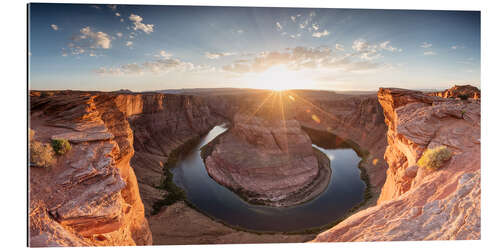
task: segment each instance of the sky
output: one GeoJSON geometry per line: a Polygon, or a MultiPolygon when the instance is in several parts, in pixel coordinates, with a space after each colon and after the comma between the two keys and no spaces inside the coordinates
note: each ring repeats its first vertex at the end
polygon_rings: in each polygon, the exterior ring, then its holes
{"type": "Polygon", "coordinates": [[[469,84],[480,87],[480,11],[381,10],[360,9],[215,7],[140,5],[34,4],[30,4],[28,33],[29,80],[30,90],[69,89],[111,91],[121,89],[140,91],[189,88],[217,88],[221,87],[283,89],[376,90],[380,87],[396,87],[412,89],[443,89],[458,84],[469,84]]]}

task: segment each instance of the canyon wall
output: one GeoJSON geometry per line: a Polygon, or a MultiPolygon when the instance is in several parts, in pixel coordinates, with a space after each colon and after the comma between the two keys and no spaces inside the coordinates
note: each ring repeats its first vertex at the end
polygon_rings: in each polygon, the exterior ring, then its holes
{"type": "Polygon", "coordinates": [[[374,191],[379,192],[385,178],[386,163],[381,160],[386,143],[382,111],[375,95],[355,96],[309,91],[297,92],[292,95],[275,96],[272,102],[264,102],[271,92],[265,91],[248,94],[204,95],[183,95],[152,93],[142,93],[138,94],[70,91],[32,91],[30,95],[31,107],[30,128],[35,129],[37,141],[49,142],[52,137],[69,139],[73,146],[69,154],[59,157],[57,165],[50,169],[30,168],[30,224],[30,242],[33,246],[56,245],[118,245],[151,244],[151,234],[144,215],[151,216],[154,204],[163,198],[165,191],[160,188],[164,177],[163,165],[178,156],[178,148],[196,141],[216,124],[231,121],[235,114],[259,111],[259,105],[264,104],[261,110],[283,110],[282,116],[272,112],[273,117],[298,120],[301,126],[329,132],[352,140],[363,148],[371,150],[368,160],[364,163],[374,191]]]}
{"type": "Polygon", "coordinates": [[[134,132],[134,145],[135,153],[132,159],[131,164],[137,175],[140,193],[146,209],[146,215],[149,216],[153,210],[153,205],[163,197],[165,191],[159,188],[164,178],[163,166],[171,158],[179,157],[172,154],[174,150],[191,141],[195,141],[217,124],[221,123],[225,120],[216,114],[212,114],[208,107],[201,98],[193,96],[151,93],[149,94],[119,95],[115,99],[118,108],[127,115],[130,126],[134,132]]]}
{"type": "Polygon", "coordinates": [[[165,191],[159,187],[164,179],[163,166],[169,159],[176,156],[170,153],[191,140],[195,141],[215,125],[224,121],[222,117],[212,114],[201,98],[195,96],[191,96],[151,93],[133,94],[69,91],[48,91],[40,92],[32,91],[30,95],[31,109],[30,126],[35,132],[35,136],[38,141],[49,143],[52,138],[69,140],[73,147],[69,154],[59,157],[57,165],[49,169],[31,168],[30,179],[30,200],[34,214],[29,218],[44,218],[37,223],[41,225],[52,225],[56,228],[72,232],[72,234],[64,232],[65,241],[57,237],[64,234],[44,227],[31,232],[30,245],[36,246],[57,245],[121,245],[152,244],[151,233],[144,215],[149,216],[155,203],[162,199],[165,191]],[[71,214],[63,215],[61,207],[70,210],[71,214]],[[65,184],[53,186],[46,184],[55,181],[65,184]],[[86,186],[93,189],[80,196],[86,186]],[[72,210],[92,210],[81,214],[72,210]],[[42,213],[48,217],[41,217],[42,213]],[[107,207],[112,205],[113,209],[107,207]]]}
{"type": "Polygon", "coordinates": [[[378,101],[376,94],[358,95],[348,95],[327,91],[292,90],[279,93],[267,92],[258,93],[208,96],[204,96],[212,112],[231,120],[237,112],[264,116],[270,119],[293,119],[298,121],[302,127],[310,128],[321,131],[331,133],[355,143],[366,153],[362,166],[365,170],[370,181],[372,195],[377,197],[385,180],[387,165],[383,158],[387,142],[386,135],[387,127],[384,121],[383,111],[378,101]]]}
{"type": "Polygon", "coordinates": [[[29,188],[30,204],[29,218],[30,226],[29,240],[30,246],[70,246],[147,245],[152,243],[151,233],[144,212],[144,207],[140,196],[135,174],[129,163],[134,154],[132,129],[128,125],[126,114],[119,110],[112,96],[86,92],[59,91],[61,92],[30,92],[30,128],[35,131],[35,140],[47,143],[52,139],[68,139],[73,148],[67,153],[57,157],[57,162],[49,168],[41,168],[31,167],[29,188]]]}
{"type": "Polygon", "coordinates": [[[377,205],[356,213],[332,228],[318,235],[314,242],[335,241],[374,241],[397,240],[449,240],[480,239],[480,100],[456,100],[427,95],[421,92],[399,89],[380,89],[377,96],[384,111],[385,121],[388,127],[387,136],[388,145],[384,157],[388,164],[387,177],[377,205]],[[434,148],[443,145],[452,151],[452,158],[436,171],[420,167],[416,163],[426,149],[434,148]]]}

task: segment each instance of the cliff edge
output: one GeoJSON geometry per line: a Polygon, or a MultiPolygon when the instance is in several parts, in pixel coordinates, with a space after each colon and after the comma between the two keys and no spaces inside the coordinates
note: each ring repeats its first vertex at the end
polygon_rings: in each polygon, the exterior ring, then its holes
{"type": "Polygon", "coordinates": [[[148,223],[144,215],[144,207],[142,203],[134,170],[130,166],[130,160],[134,153],[133,144],[133,135],[128,123],[126,114],[119,109],[114,95],[103,95],[87,92],[61,92],[30,92],[30,127],[34,132],[34,140],[47,144],[53,139],[64,139],[70,141],[71,149],[66,154],[57,157],[53,165],[47,168],[30,167],[29,198],[29,245],[33,247],[52,246],[94,246],[149,245],[153,243],[148,223]]]}
{"type": "Polygon", "coordinates": [[[313,242],[336,241],[376,241],[399,240],[453,240],[480,239],[480,99],[457,100],[427,95],[421,92],[402,89],[391,89],[381,88],[378,93],[378,98],[384,112],[385,122],[388,127],[387,138],[388,144],[384,157],[388,164],[386,181],[382,189],[377,205],[358,212],[332,228],[318,235],[313,242]],[[445,145],[452,153],[451,159],[445,162],[439,169],[433,170],[418,166],[417,162],[426,150],[445,145]]]}

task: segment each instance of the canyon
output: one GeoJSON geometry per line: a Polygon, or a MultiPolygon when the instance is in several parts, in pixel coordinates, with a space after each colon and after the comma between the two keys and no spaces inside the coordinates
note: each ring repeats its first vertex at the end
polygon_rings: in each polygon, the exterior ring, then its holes
{"type": "MultiPolygon", "coordinates": [[[[480,99],[456,100],[416,91],[393,89],[382,89],[376,94],[344,94],[326,91],[311,91],[299,90],[278,92],[250,90],[218,91],[200,91],[173,94],[153,92],[149,93],[126,93],[75,91],[30,91],[30,128],[35,131],[35,140],[49,142],[51,138],[64,138],[71,142],[72,150],[66,155],[58,157],[56,165],[49,169],[30,167],[30,246],[41,246],[184,244],[280,242],[331,241],[413,240],[424,239],[479,239],[480,99]],[[164,177],[164,167],[171,167],[176,160],[215,125],[225,123],[236,124],[241,114],[263,118],[280,117],[284,120],[294,120],[293,129],[305,131],[316,144],[350,141],[364,158],[359,167],[365,172],[370,197],[344,220],[321,234],[252,233],[235,229],[208,217],[183,202],[154,209],[168,192],[161,188],[164,177]],[[446,166],[434,172],[416,168],[416,162],[424,150],[435,145],[447,145],[455,154],[446,166]]],[[[303,182],[310,182],[310,176],[303,182]]]]}
{"type": "Polygon", "coordinates": [[[432,240],[461,240],[480,239],[480,101],[476,99],[459,100],[438,97],[420,92],[401,89],[379,89],[378,96],[380,103],[384,110],[387,132],[388,146],[385,153],[385,159],[388,163],[387,178],[378,200],[377,205],[359,212],[330,229],[318,235],[313,242],[338,241],[432,240]],[[416,162],[421,156],[425,149],[433,148],[439,145],[445,145],[452,151],[453,157],[438,170],[431,170],[417,166],[416,162]]]}
{"type": "Polygon", "coordinates": [[[245,200],[249,202],[271,206],[290,206],[302,203],[312,199],[323,191],[327,187],[331,172],[327,156],[312,147],[311,140],[306,133],[302,131],[299,123],[295,120],[265,120],[258,117],[239,115],[234,116],[231,129],[211,142],[202,151],[202,155],[206,155],[204,160],[208,175],[224,186],[236,191],[245,200]]]}

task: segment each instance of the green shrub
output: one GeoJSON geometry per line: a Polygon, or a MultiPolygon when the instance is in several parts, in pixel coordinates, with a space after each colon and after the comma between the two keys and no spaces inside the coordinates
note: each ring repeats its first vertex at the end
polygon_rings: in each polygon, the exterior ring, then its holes
{"type": "Polygon", "coordinates": [[[47,168],[51,166],[55,163],[54,155],[54,151],[50,145],[46,143],[42,143],[34,140],[34,134],[35,134],[34,130],[30,130],[30,141],[29,145],[30,153],[30,165],[33,166],[47,168]]]}
{"type": "Polygon", "coordinates": [[[70,150],[71,150],[71,146],[67,139],[53,139],[51,143],[52,146],[54,150],[57,154],[62,155],[66,153],[70,150]]]}
{"type": "Polygon", "coordinates": [[[176,185],[173,180],[173,175],[167,167],[165,167],[164,170],[165,176],[165,180],[164,178],[163,182],[159,188],[160,188],[167,191],[167,192],[163,197],[163,199],[158,201],[154,204],[153,205],[153,214],[157,214],[163,206],[167,206],[172,204],[178,201],[185,201],[186,199],[186,194],[183,189],[176,185]]]}
{"type": "Polygon", "coordinates": [[[447,161],[452,157],[452,152],[445,146],[441,146],[430,149],[428,149],[422,154],[421,158],[416,162],[419,167],[423,167],[434,170],[438,169],[447,161]]]}

